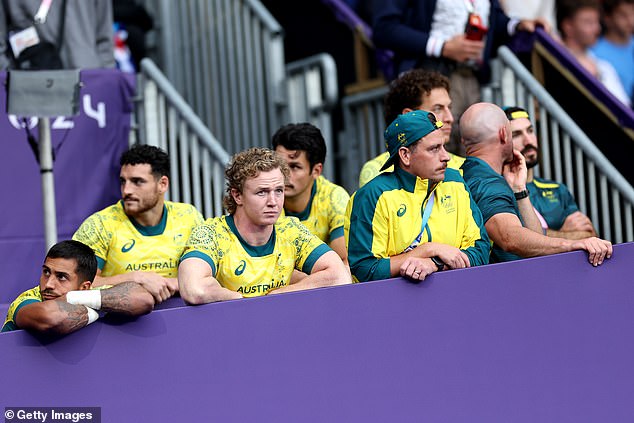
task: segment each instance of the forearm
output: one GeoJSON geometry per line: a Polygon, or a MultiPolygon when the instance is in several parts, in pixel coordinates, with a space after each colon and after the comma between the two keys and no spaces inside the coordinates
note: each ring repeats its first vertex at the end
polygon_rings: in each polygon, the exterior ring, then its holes
{"type": "Polygon", "coordinates": [[[518,208],[523,221],[524,227],[533,231],[539,234],[543,234],[543,229],[532,204],[529,197],[525,198],[517,201],[518,208]]]}
{"type": "Polygon", "coordinates": [[[556,238],[560,238],[574,240],[584,239],[589,237],[596,236],[596,233],[593,231],[566,231],[547,229],[547,236],[556,238]]]}
{"type": "Polygon", "coordinates": [[[520,226],[507,228],[502,236],[497,236],[491,233],[491,237],[496,244],[506,251],[513,253],[525,258],[530,257],[542,256],[570,251],[572,250],[570,241],[560,238],[552,238],[538,234],[526,228],[520,226]]]}
{"type": "Polygon", "coordinates": [[[87,325],[89,321],[88,310],[85,306],[70,304],[63,299],[57,299],[28,305],[21,309],[17,317],[16,323],[19,328],[46,334],[63,335],[73,332],[87,325]]]}
{"type": "Polygon", "coordinates": [[[311,274],[304,278],[288,285],[283,286],[269,292],[269,294],[274,293],[280,293],[298,291],[323,287],[347,284],[351,283],[349,274],[343,274],[330,270],[323,270],[311,274]]]}
{"type": "Polygon", "coordinates": [[[101,295],[101,310],[108,312],[117,313],[125,315],[134,316],[150,313],[154,306],[154,300],[152,296],[148,291],[138,284],[133,282],[126,282],[117,285],[111,288],[99,291],[101,295]]]}
{"type": "Polygon", "coordinates": [[[228,300],[243,298],[241,294],[221,286],[214,277],[209,276],[204,278],[195,280],[191,279],[181,279],[180,283],[181,287],[181,296],[186,303],[192,305],[196,305],[228,300]]]}

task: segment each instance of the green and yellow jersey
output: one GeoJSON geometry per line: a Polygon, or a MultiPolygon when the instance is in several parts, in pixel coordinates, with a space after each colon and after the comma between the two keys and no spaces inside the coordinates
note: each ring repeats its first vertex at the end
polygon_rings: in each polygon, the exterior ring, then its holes
{"type": "Polygon", "coordinates": [[[286,216],[296,217],[314,234],[325,243],[329,243],[333,240],[343,236],[343,230],[346,207],[350,197],[344,188],[329,181],[321,175],[314,183],[312,188],[310,200],[305,210],[300,213],[292,213],[284,210],[286,216]]]}
{"type": "Polygon", "coordinates": [[[275,225],[270,239],[264,246],[250,246],[240,235],[235,225],[232,214],[225,216],[207,219],[204,224],[195,228],[192,232],[182,257],[181,261],[194,257],[201,258],[210,265],[214,277],[223,287],[239,293],[246,297],[253,297],[265,295],[270,291],[289,284],[294,268],[310,275],[315,262],[325,253],[332,250],[313,234],[294,217],[280,217],[275,225]]]}
{"type": "MultiPolygon", "coordinates": [[[[20,329],[17,325],[15,321],[18,312],[22,307],[32,303],[43,301],[41,294],[40,287],[39,285],[22,293],[10,304],[1,332],[6,332],[20,329]]],[[[107,285],[105,286],[95,287],[90,289],[102,290],[109,288],[112,286],[107,285]]]]}
{"type": "Polygon", "coordinates": [[[192,229],[204,221],[202,216],[193,205],[166,201],[161,221],[158,225],[150,227],[142,226],[125,214],[122,202],[119,202],[88,217],[74,234],[73,239],[90,246],[96,253],[101,276],[107,277],[134,271],[154,272],[165,277],[177,278],[178,262],[192,229]]]}
{"type": "Polygon", "coordinates": [[[484,226],[481,213],[472,198],[459,172],[454,169],[446,169],[444,180],[433,184],[428,180],[421,179],[397,167],[396,171],[382,173],[356,192],[352,197],[346,212],[346,223],[344,227],[349,261],[352,274],[357,282],[390,278],[390,257],[403,253],[421,233],[419,243],[436,242],[453,246],[463,251],[469,258],[471,266],[488,264],[490,249],[490,242],[484,226]],[[434,200],[429,219],[423,230],[422,226],[424,210],[430,200],[433,191],[434,200]]]}
{"type": "MultiPolygon", "coordinates": [[[[378,175],[383,164],[388,160],[390,156],[389,152],[385,152],[380,155],[366,162],[362,167],[359,178],[359,187],[361,187],[378,175]]],[[[465,158],[449,153],[450,159],[447,164],[449,168],[460,170],[460,168],[465,159],[465,158]]],[[[383,172],[392,172],[395,166],[391,166],[383,172]]]]}
{"type": "Polygon", "coordinates": [[[42,298],[39,285],[22,293],[10,304],[1,332],[6,332],[20,329],[15,322],[15,317],[17,313],[23,306],[36,302],[41,302],[42,298]]]}

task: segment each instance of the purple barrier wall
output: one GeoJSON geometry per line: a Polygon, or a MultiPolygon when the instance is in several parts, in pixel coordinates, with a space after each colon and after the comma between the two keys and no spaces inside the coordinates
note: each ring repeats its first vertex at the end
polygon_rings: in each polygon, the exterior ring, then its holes
{"type": "Polygon", "coordinates": [[[0,406],[100,406],[104,422],[284,421],[319,422],[341,421],[522,422],[634,422],[634,330],[634,288],[631,277],[634,244],[617,245],[613,258],[597,269],[591,267],[581,252],[436,274],[419,285],[399,279],[201,306],[164,309],[125,324],[98,322],[57,342],[43,343],[24,331],[0,334],[3,379],[0,406]]]}
{"type": "MultiPolygon", "coordinates": [[[[131,99],[134,94],[134,77],[115,70],[86,70],[81,72],[82,87],[80,91],[80,115],[73,118],[51,119],[52,143],[57,156],[54,165],[58,235],[59,240],[70,238],[79,225],[88,215],[120,199],[118,179],[118,161],[121,154],[127,147],[132,107],[131,99]]],[[[0,197],[3,205],[0,210],[0,272],[3,276],[0,286],[0,303],[9,302],[19,293],[35,285],[39,279],[40,267],[46,251],[43,226],[41,183],[39,168],[34,154],[27,143],[25,130],[19,127],[17,121],[6,114],[6,90],[0,90],[0,132],[3,144],[0,156],[0,197]]],[[[30,123],[37,138],[37,122],[34,118],[30,123]]],[[[6,73],[0,73],[0,83],[4,84],[6,73]]]]}

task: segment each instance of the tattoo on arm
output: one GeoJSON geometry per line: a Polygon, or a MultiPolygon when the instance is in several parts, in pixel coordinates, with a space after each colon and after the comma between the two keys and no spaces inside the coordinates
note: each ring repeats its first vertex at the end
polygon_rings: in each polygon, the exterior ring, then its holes
{"type": "Polygon", "coordinates": [[[59,333],[65,334],[73,332],[87,325],[88,318],[85,306],[70,304],[65,301],[55,301],[61,314],[64,318],[60,319],[60,322],[55,331],[59,333]]]}
{"type": "Polygon", "coordinates": [[[108,312],[126,313],[126,311],[130,309],[130,301],[129,294],[133,287],[133,285],[129,283],[122,283],[111,288],[101,291],[102,299],[102,310],[108,312]]]}
{"type": "Polygon", "coordinates": [[[133,282],[125,282],[105,290],[101,290],[101,310],[108,312],[113,312],[124,315],[134,316],[150,312],[154,305],[154,301],[150,293],[137,283],[133,282]]]}

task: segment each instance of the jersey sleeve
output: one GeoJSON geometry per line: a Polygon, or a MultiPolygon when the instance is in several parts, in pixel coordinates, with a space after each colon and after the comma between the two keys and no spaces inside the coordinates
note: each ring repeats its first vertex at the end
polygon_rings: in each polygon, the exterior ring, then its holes
{"type": "Polygon", "coordinates": [[[295,258],[295,268],[307,274],[310,274],[315,263],[321,256],[327,252],[332,250],[316,236],[313,234],[295,218],[289,218],[283,230],[286,231],[292,231],[296,251],[295,258]]]}
{"type": "Polygon", "coordinates": [[[103,222],[102,217],[97,214],[93,214],[87,218],[73,235],[72,239],[84,243],[93,249],[97,257],[98,265],[99,269],[103,269],[108,255],[109,245],[112,237],[112,233],[106,227],[103,222]]]}
{"type": "Polygon", "coordinates": [[[559,186],[560,194],[563,210],[564,219],[573,213],[579,211],[578,205],[566,185],[562,184],[559,186]]]}
{"type": "Polygon", "coordinates": [[[387,239],[381,239],[387,236],[388,226],[384,211],[380,205],[376,194],[373,190],[363,189],[356,192],[352,197],[347,208],[345,229],[346,244],[351,272],[357,281],[364,281],[386,279],[391,278],[390,267],[390,260],[384,247],[387,243],[387,239]]]}
{"type": "Polygon", "coordinates": [[[491,243],[486,230],[481,212],[470,193],[467,186],[463,184],[465,192],[464,197],[466,202],[464,209],[466,214],[462,239],[460,248],[468,257],[471,266],[475,266],[488,264],[491,250],[491,243]]]}
{"type": "Polygon", "coordinates": [[[472,187],[471,192],[479,192],[479,195],[475,198],[477,205],[481,212],[484,223],[497,214],[502,213],[510,213],[516,215],[513,195],[511,190],[504,180],[489,180],[487,181],[479,181],[483,184],[486,183],[486,186],[478,187],[472,187]]]}
{"type": "Polygon", "coordinates": [[[15,321],[18,311],[24,306],[33,303],[37,302],[41,302],[41,297],[39,294],[39,287],[37,287],[24,292],[19,296],[11,303],[7,312],[7,315],[1,330],[1,332],[5,332],[19,329],[15,321]]]}
{"type": "Polygon", "coordinates": [[[330,196],[330,203],[331,211],[330,209],[329,236],[329,242],[341,237],[344,236],[344,225],[346,209],[350,196],[343,187],[335,186],[330,196]]]}
{"type": "Polygon", "coordinates": [[[212,274],[215,278],[217,271],[221,254],[218,241],[218,227],[215,221],[211,220],[201,225],[197,226],[192,230],[180,260],[181,262],[189,258],[195,257],[203,260],[208,263],[212,270],[212,274]]]}

